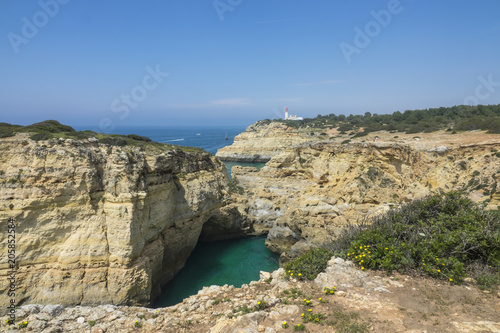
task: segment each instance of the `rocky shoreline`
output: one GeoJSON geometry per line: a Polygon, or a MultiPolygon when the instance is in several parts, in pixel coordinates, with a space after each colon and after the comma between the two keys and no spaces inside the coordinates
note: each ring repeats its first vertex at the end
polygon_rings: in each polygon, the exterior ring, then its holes
{"type": "Polygon", "coordinates": [[[470,132],[454,135],[446,132],[412,135],[401,133],[375,132],[365,137],[353,138],[330,129],[327,135],[312,135],[313,129],[302,130],[300,137],[309,141],[305,143],[284,145],[282,139],[289,132],[301,132],[295,129],[288,130],[283,123],[272,123],[268,125],[254,125],[248,133],[243,133],[236,144],[224,148],[223,156],[238,154],[247,147],[252,151],[264,140],[268,145],[275,137],[277,142],[273,156],[259,172],[256,168],[236,166],[232,168],[233,181],[245,191],[238,201],[246,207],[247,217],[254,228],[268,232],[266,247],[281,255],[284,262],[315,246],[328,245],[348,223],[357,223],[393,208],[402,203],[442,191],[463,190],[474,202],[483,203],[490,209],[496,209],[500,204],[500,194],[496,191],[499,178],[500,159],[497,154],[500,149],[500,139],[495,135],[488,135],[482,132],[470,132]]]}
{"type": "Polygon", "coordinates": [[[159,309],[111,305],[64,307],[60,305],[25,305],[16,310],[16,320],[13,326],[6,325],[7,316],[1,317],[4,332],[17,332],[17,326],[26,326],[18,331],[47,333],[66,332],[112,333],[117,332],[199,332],[214,333],[252,332],[290,332],[297,324],[305,325],[310,332],[331,332],[338,328],[337,319],[345,315],[351,324],[377,332],[443,332],[500,331],[500,322],[497,315],[500,308],[500,298],[495,295],[483,293],[472,287],[440,285],[437,281],[428,280],[399,275],[388,277],[382,273],[361,271],[352,262],[333,257],[328,263],[327,269],[313,281],[286,280],[282,268],[271,273],[261,272],[261,279],[239,288],[227,285],[206,287],[197,294],[174,306],[159,309]],[[474,303],[475,308],[454,304],[447,295],[451,292],[474,303]],[[321,322],[304,323],[303,314],[309,313],[325,315],[321,322]],[[446,302],[436,304],[428,299],[430,293],[438,300],[442,297],[446,302]],[[324,292],[326,287],[336,291],[332,294],[324,292]],[[431,314],[438,309],[444,313],[431,314]],[[284,321],[289,324],[288,328],[283,328],[284,321]],[[427,300],[426,308],[420,305],[427,300]],[[452,317],[445,317],[447,313],[452,317]]]}
{"type": "MultiPolygon", "coordinates": [[[[472,199],[496,210],[500,204],[497,183],[500,176],[500,138],[475,132],[452,135],[446,133],[410,135],[377,132],[362,138],[350,138],[333,130],[295,129],[280,123],[264,125],[257,123],[238,136],[234,145],[223,148],[217,154],[222,160],[267,161],[263,169],[233,167],[234,184],[230,184],[224,164],[206,152],[159,148],[119,147],[101,144],[96,139],[32,141],[25,133],[1,140],[2,149],[0,183],[0,218],[16,221],[19,240],[17,279],[18,307],[14,325],[5,327],[37,332],[258,332],[290,331],[302,321],[301,314],[309,310],[302,299],[313,301],[313,311],[326,315],[321,325],[307,324],[310,332],[332,332],[340,316],[376,331],[411,332],[425,328],[427,332],[500,331],[497,314],[500,309],[498,298],[468,286],[442,286],[436,281],[404,276],[383,277],[383,273],[361,271],[348,261],[332,257],[326,271],[310,282],[284,279],[283,270],[261,274],[261,279],[236,289],[232,286],[208,287],[173,307],[154,309],[146,307],[181,267],[199,240],[219,240],[251,235],[268,234],[266,247],[281,255],[282,264],[310,248],[329,244],[345,225],[379,214],[399,204],[436,192],[461,189],[472,199]],[[335,297],[320,301],[325,287],[337,287],[335,297]],[[410,293],[415,301],[407,301],[410,293]],[[285,320],[290,328],[283,328],[285,320]]],[[[8,304],[8,280],[1,279],[1,304],[8,304]]],[[[1,276],[8,276],[8,266],[1,265],[1,276]]],[[[5,254],[5,239],[0,239],[5,254]]]]}
{"type": "MultiPolygon", "coordinates": [[[[148,305],[161,291],[161,286],[168,282],[182,267],[202,234],[204,240],[217,239],[221,230],[233,236],[243,234],[237,210],[225,209],[230,201],[228,176],[224,164],[202,149],[182,149],[160,144],[119,146],[99,143],[97,139],[60,139],[33,141],[28,134],[20,133],[12,137],[0,139],[0,171],[0,221],[12,220],[15,227],[15,276],[15,305],[29,303],[73,305],[82,304],[148,305]]],[[[0,279],[0,304],[10,304],[8,293],[10,283],[6,277],[0,279]]],[[[1,223],[0,250],[7,254],[7,223],[1,223]]],[[[0,276],[5,277],[11,275],[7,261],[1,261],[0,276]]],[[[7,309],[2,307],[0,315],[7,309]]]]}

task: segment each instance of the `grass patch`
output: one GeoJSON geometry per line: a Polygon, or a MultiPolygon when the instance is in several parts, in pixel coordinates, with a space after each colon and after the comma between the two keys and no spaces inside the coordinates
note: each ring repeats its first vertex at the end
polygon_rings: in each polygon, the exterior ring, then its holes
{"type": "Polygon", "coordinates": [[[296,278],[300,280],[308,279],[309,280],[314,280],[318,274],[322,272],[326,269],[327,263],[330,259],[332,255],[332,252],[326,249],[320,248],[316,248],[308,251],[302,255],[294,259],[289,262],[284,266],[286,278],[296,278]]]}
{"type": "Polygon", "coordinates": [[[335,332],[344,333],[364,333],[369,332],[369,324],[361,320],[359,314],[355,312],[351,312],[345,313],[341,311],[334,311],[331,316],[332,319],[326,322],[327,324],[335,329],[335,332]]]}

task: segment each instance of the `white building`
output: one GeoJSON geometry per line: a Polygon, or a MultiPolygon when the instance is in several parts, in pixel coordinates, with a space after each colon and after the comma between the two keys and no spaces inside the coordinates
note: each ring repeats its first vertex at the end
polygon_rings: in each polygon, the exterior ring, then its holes
{"type": "Polygon", "coordinates": [[[303,117],[299,117],[296,115],[290,115],[289,117],[288,112],[288,108],[285,108],[285,116],[284,120],[303,120],[303,117]]]}

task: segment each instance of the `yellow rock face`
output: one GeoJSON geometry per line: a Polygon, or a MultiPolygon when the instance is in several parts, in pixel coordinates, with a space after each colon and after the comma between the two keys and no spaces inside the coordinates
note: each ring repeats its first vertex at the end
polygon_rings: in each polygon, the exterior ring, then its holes
{"type": "MultiPolygon", "coordinates": [[[[16,253],[15,300],[19,303],[64,304],[146,304],[159,293],[161,285],[167,282],[180,269],[196,244],[204,223],[221,207],[222,198],[227,192],[228,177],[223,164],[206,152],[189,152],[156,148],[120,147],[103,145],[87,140],[31,141],[24,134],[0,140],[0,251],[3,257],[7,252],[7,222],[10,217],[15,221],[16,253]]],[[[6,260],[1,260],[0,302],[7,305],[10,300],[8,276],[10,269],[6,260]]]]}
{"type": "Polygon", "coordinates": [[[296,130],[281,123],[272,123],[266,126],[261,126],[257,123],[248,127],[246,131],[236,136],[233,145],[219,149],[216,154],[221,160],[226,161],[266,162],[272,157],[280,153],[286,148],[292,145],[298,144],[310,141],[310,137],[303,131],[296,130]]]}
{"type": "MultiPolygon", "coordinates": [[[[489,209],[496,209],[500,204],[497,183],[500,172],[500,157],[496,156],[500,148],[500,136],[474,132],[452,135],[441,132],[437,133],[412,135],[377,132],[367,137],[357,138],[346,144],[346,137],[312,138],[306,143],[281,148],[258,173],[250,168],[232,167],[233,179],[251,195],[245,199],[248,206],[248,218],[256,225],[267,228],[269,233],[266,245],[272,250],[279,253],[297,254],[307,247],[330,243],[346,223],[355,223],[386,211],[399,204],[437,192],[463,189],[473,201],[485,203],[489,209]]],[[[236,150],[244,150],[245,144],[255,149],[259,134],[251,134],[254,136],[236,144],[236,150]]],[[[264,130],[266,141],[272,141],[272,132],[264,130]]],[[[224,149],[227,153],[231,152],[231,146],[224,149]]]]}

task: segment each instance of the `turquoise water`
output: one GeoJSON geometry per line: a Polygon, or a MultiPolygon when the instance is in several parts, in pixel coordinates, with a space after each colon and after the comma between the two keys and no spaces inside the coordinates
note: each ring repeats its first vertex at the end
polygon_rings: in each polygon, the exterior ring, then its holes
{"type": "Polygon", "coordinates": [[[185,298],[195,294],[205,286],[229,284],[237,287],[259,279],[260,271],[271,272],[279,268],[278,260],[279,256],[268,250],[265,246],[265,237],[254,237],[250,238],[224,241],[212,243],[199,243],[187,261],[185,266],[174,278],[171,282],[162,288],[163,291],[152,306],[157,307],[165,307],[177,304],[185,298]]]}
{"type": "MultiPolygon", "coordinates": [[[[163,292],[157,299],[153,305],[157,308],[176,304],[188,297],[195,294],[205,286],[230,284],[239,287],[254,280],[258,280],[260,271],[272,271],[278,268],[278,256],[268,250],[265,246],[265,237],[260,237],[209,243],[198,244],[184,267],[167,286],[162,287],[163,292]]],[[[183,126],[131,126],[129,127],[116,127],[112,134],[135,134],[149,137],[154,141],[185,146],[193,146],[202,148],[214,155],[217,150],[233,143],[234,137],[246,129],[241,126],[183,126]],[[225,139],[227,134],[228,140],[225,139]]],[[[230,177],[231,167],[235,165],[252,166],[259,170],[266,164],[262,163],[251,163],[225,162],[230,177]]],[[[99,132],[99,129],[86,126],[81,126],[74,129],[81,130],[93,130],[99,132]]]]}
{"type": "Polygon", "coordinates": [[[265,167],[265,163],[258,163],[238,162],[233,162],[227,161],[223,163],[226,165],[226,166],[229,177],[232,179],[231,174],[231,169],[232,167],[237,165],[245,167],[256,167],[259,172],[264,165],[265,167]]]}

